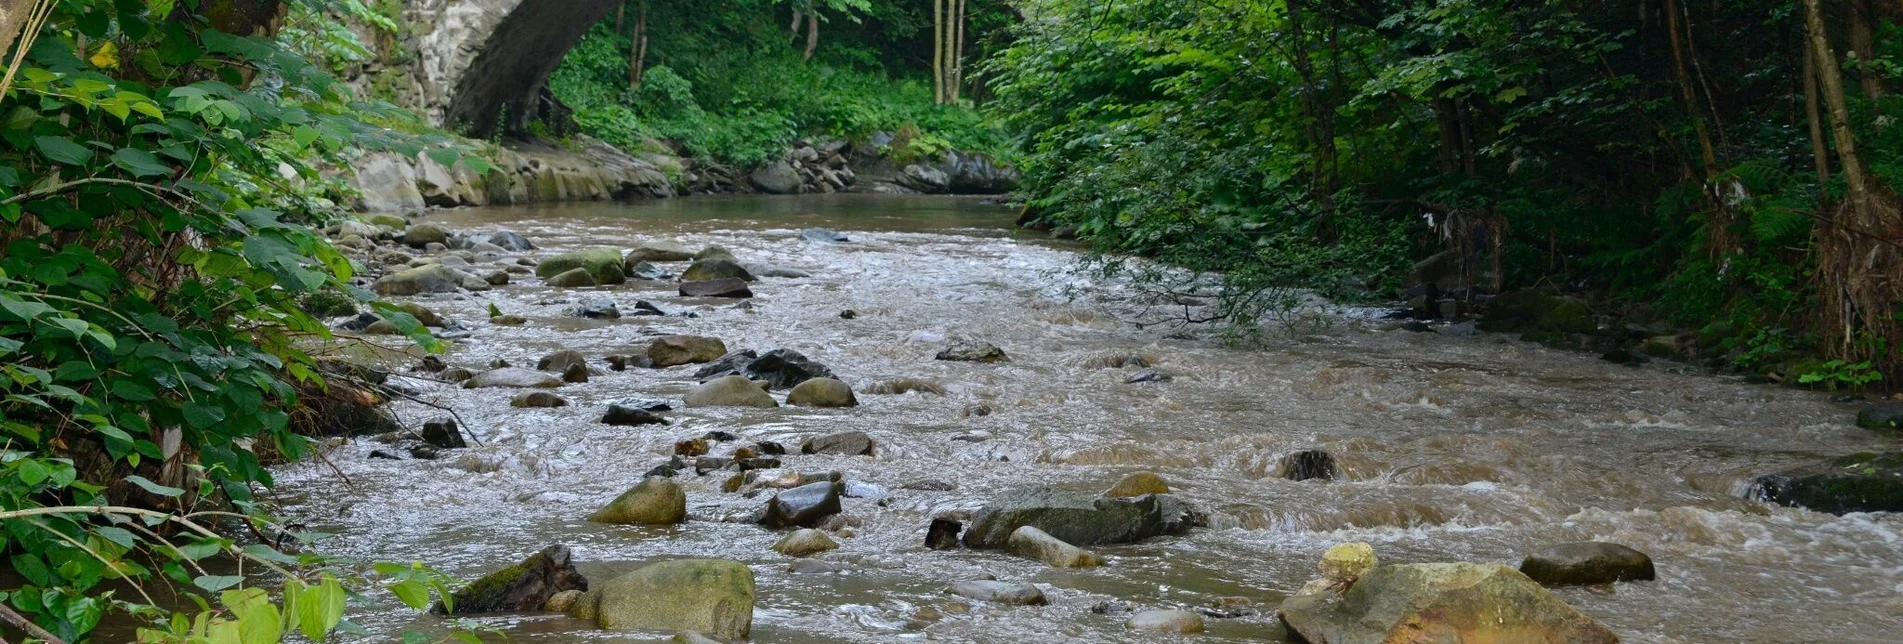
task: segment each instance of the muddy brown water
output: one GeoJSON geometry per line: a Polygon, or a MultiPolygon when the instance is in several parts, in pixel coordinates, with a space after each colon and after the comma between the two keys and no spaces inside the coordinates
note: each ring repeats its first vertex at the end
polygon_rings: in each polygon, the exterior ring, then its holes
{"type": "MultiPolygon", "coordinates": [[[[509,392],[413,381],[427,399],[457,409],[483,444],[431,461],[370,460],[367,439],[328,453],[350,482],[320,463],[280,467],[276,495],[309,529],[334,533],[326,552],[368,560],[425,562],[470,579],[554,543],[568,544],[593,580],[666,558],[725,557],[748,563],[758,580],[755,642],[1164,641],[1089,610],[1099,601],[1189,609],[1229,595],[1255,599],[1260,615],[1210,621],[1203,642],[1284,640],[1272,609],[1311,576],[1321,551],[1338,541],[1369,540],[1385,562],[1471,561],[1509,563],[1554,542],[1595,539],[1622,542],[1654,556],[1660,580],[1618,585],[1612,592],[1561,589],[1562,597],[1633,642],[1894,642],[1903,619],[1903,518],[1881,515],[1832,516],[1745,499],[1749,477],[1845,452],[1899,448],[1898,440],[1851,427],[1849,411],[1818,394],[1752,385],[1665,363],[1632,369],[1503,337],[1405,333],[1343,310],[1323,329],[1258,349],[1229,348],[1213,332],[1127,325],[1134,294],[1127,283],[1074,271],[1075,251],[1011,233],[1013,212],[967,199],[882,197],[724,198],[443,212],[428,219],[456,232],[515,230],[541,247],[527,255],[655,240],[728,247],[744,261],[804,270],[811,278],[763,278],[750,310],[674,296],[671,284],[637,282],[598,289],[548,289],[532,278],[489,292],[417,300],[473,330],[443,358],[474,369],[500,358],[520,367],[563,347],[595,356],[634,352],[656,333],[720,336],[733,349],[795,348],[860,389],[858,409],[672,410],[669,428],[612,428],[596,422],[611,401],[679,398],[692,384],[693,367],[612,372],[558,390],[572,406],[549,410],[511,409],[509,392]],[[740,521],[765,501],[719,492],[725,476],[683,473],[692,521],[677,527],[647,529],[589,524],[583,518],[667,458],[673,442],[715,430],[792,445],[813,434],[861,429],[881,442],[877,457],[786,456],[790,470],[839,472],[877,497],[846,500],[856,534],[828,557],[849,570],[839,575],[793,574],[770,546],[780,535],[740,521]],[[1212,527],[1136,545],[1101,548],[1108,566],[1066,572],[994,552],[929,552],[921,543],[934,514],[975,509],[1000,490],[1050,484],[1097,490],[1134,470],[1153,470],[1212,516],[1212,527]],[[1030,608],[976,605],[945,594],[947,584],[985,574],[1040,584],[1053,604],[1030,608]],[[1343,480],[1292,482],[1277,476],[1283,455],[1322,448],[1338,457],[1343,480]],[[950,335],[979,337],[1003,347],[1013,362],[987,365],[933,361],[933,355],[950,335]],[[566,308],[604,296],[628,310],[641,299],[700,317],[568,318],[566,308]],[[1125,384],[1135,368],[1100,368],[1106,356],[1140,355],[1177,377],[1170,383],[1125,384]],[[904,376],[941,382],[947,394],[868,395],[867,385],[904,376]],[[798,231],[815,225],[845,232],[850,244],[802,242],[798,231]],[[530,319],[522,328],[488,325],[487,305],[530,319]],[[902,489],[928,478],[957,484],[950,493],[902,489]]],[[[479,617],[517,642],[650,641],[667,634],[609,633],[555,614],[479,617]]],[[[353,617],[383,641],[408,628],[441,629],[440,621],[380,602],[353,617]]],[[[406,402],[396,408],[412,426],[438,413],[406,402]]]]}

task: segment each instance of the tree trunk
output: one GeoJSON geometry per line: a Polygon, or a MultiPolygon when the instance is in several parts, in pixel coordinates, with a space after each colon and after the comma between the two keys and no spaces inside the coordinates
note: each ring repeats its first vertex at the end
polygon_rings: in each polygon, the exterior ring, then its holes
{"type": "Polygon", "coordinates": [[[807,20],[808,28],[805,48],[803,54],[803,60],[810,61],[816,50],[819,40],[819,27],[820,23],[816,11],[810,13],[807,20]]]}
{"type": "Polygon", "coordinates": [[[0,54],[8,53],[16,38],[20,35],[33,11],[37,0],[0,0],[0,54]]]}
{"type": "Polygon", "coordinates": [[[935,104],[945,104],[945,77],[943,39],[944,41],[944,6],[945,0],[934,0],[933,27],[933,52],[934,98],[935,104]]]}
{"type": "Polygon", "coordinates": [[[636,91],[640,89],[644,75],[648,40],[647,29],[647,0],[641,0],[637,10],[637,17],[633,34],[631,38],[630,65],[630,89],[636,91]]]}
{"type": "Polygon", "coordinates": [[[624,27],[624,21],[627,4],[626,0],[624,0],[617,8],[614,26],[614,32],[619,35],[624,27]]]}
{"type": "Polygon", "coordinates": [[[804,15],[801,10],[797,8],[793,10],[792,19],[789,29],[790,32],[796,35],[799,33],[804,15]]]}
{"type": "Polygon", "coordinates": [[[1881,75],[1872,65],[1876,57],[1876,50],[1872,25],[1878,18],[1875,4],[1869,0],[1854,0],[1845,7],[1849,22],[1847,32],[1849,49],[1856,54],[1859,84],[1866,98],[1873,100],[1880,99],[1884,92],[1881,75]]]}
{"type": "Polygon", "coordinates": [[[1831,120],[1832,135],[1848,187],[1848,200],[1856,221],[1859,225],[1871,223],[1873,219],[1869,188],[1857,151],[1840,72],[1824,26],[1820,0],[1804,0],[1808,36],[1816,58],[1818,78],[1831,120]]]}
{"type": "Polygon", "coordinates": [[[1812,146],[1813,159],[1818,180],[1820,200],[1824,189],[1830,180],[1830,159],[1820,110],[1817,83],[1817,58],[1813,42],[1806,36],[1804,44],[1804,67],[1802,76],[1806,105],[1806,112],[1812,146]]]}
{"type": "Polygon", "coordinates": [[[957,9],[954,23],[955,33],[953,40],[954,45],[952,59],[953,72],[950,93],[950,101],[955,104],[961,101],[964,76],[965,27],[967,0],[955,0],[957,9]]]}
{"type": "Polygon", "coordinates": [[[0,55],[13,54],[4,60],[5,68],[4,77],[0,77],[0,100],[4,99],[9,93],[20,64],[24,59],[53,4],[52,0],[0,0],[0,55]],[[17,54],[10,51],[16,40],[20,46],[17,54]]]}

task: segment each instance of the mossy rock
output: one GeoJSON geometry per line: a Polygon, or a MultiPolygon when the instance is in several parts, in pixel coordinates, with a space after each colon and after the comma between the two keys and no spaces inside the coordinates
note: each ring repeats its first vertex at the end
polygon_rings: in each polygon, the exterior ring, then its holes
{"type": "Polygon", "coordinates": [[[655,563],[603,583],[580,599],[570,612],[573,617],[594,620],[602,629],[689,632],[703,633],[723,641],[744,640],[750,635],[755,597],[755,582],[751,569],[736,561],[705,559],[686,559],[655,563]]]}
{"type": "Polygon", "coordinates": [[[1766,500],[1786,505],[1803,507],[1839,515],[1854,512],[1903,512],[1903,452],[1868,452],[1836,458],[1825,462],[1760,477],[1754,484],[1766,500]]]}
{"type": "Polygon", "coordinates": [[[1494,298],[1488,304],[1477,326],[1483,330],[1494,332],[1521,332],[1525,340],[1546,343],[1568,343],[1574,334],[1592,335],[1599,330],[1589,307],[1579,298],[1557,295],[1539,290],[1523,290],[1504,294],[1494,298]]]}
{"type": "Polygon", "coordinates": [[[340,317],[356,315],[360,310],[357,301],[347,293],[333,290],[328,290],[312,293],[304,297],[300,303],[301,307],[312,316],[321,318],[340,317]]]}
{"type": "MultiPolygon", "coordinates": [[[[586,591],[589,583],[574,567],[570,551],[560,544],[549,547],[518,563],[490,573],[460,589],[452,595],[455,612],[459,614],[506,612],[521,612],[541,610],[551,597],[565,591],[586,591]]],[[[440,603],[432,607],[432,612],[445,613],[445,607],[440,603]]]]}
{"type": "Polygon", "coordinates": [[[596,248],[560,254],[542,261],[536,268],[536,276],[545,280],[575,269],[584,269],[593,276],[598,284],[620,284],[626,282],[625,265],[621,254],[617,249],[607,248],[596,248]]]}

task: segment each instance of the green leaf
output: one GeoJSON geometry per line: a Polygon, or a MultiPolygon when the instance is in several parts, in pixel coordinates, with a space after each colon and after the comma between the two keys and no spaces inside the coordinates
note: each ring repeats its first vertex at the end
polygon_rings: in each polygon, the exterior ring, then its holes
{"type": "Polygon", "coordinates": [[[410,579],[393,584],[388,587],[402,601],[407,605],[416,610],[425,610],[429,603],[429,592],[427,586],[418,580],[410,579]]]}
{"type": "Polygon", "coordinates": [[[43,156],[56,162],[71,165],[83,165],[93,157],[93,151],[70,140],[62,137],[40,136],[35,138],[36,147],[43,156]]]}
{"type": "Polygon", "coordinates": [[[217,592],[237,585],[243,581],[243,576],[200,575],[192,580],[194,585],[208,592],[217,592]]]}
{"type": "Polygon", "coordinates": [[[113,163],[137,177],[165,176],[172,174],[172,169],[161,162],[155,155],[143,150],[132,148],[122,148],[112,155],[113,163]]]}
{"type": "Polygon", "coordinates": [[[179,488],[160,485],[142,476],[136,475],[127,476],[124,480],[134,484],[152,494],[167,497],[175,497],[182,496],[185,490],[179,488]]]}
{"type": "Polygon", "coordinates": [[[197,429],[211,429],[226,419],[225,409],[197,403],[187,403],[180,408],[187,423],[197,429]]]}

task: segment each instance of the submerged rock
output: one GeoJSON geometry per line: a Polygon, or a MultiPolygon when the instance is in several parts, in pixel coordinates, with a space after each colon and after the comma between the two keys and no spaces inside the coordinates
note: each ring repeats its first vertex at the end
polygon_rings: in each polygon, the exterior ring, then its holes
{"type": "Polygon", "coordinates": [[[1299,594],[1283,602],[1279,617],[1291,633],[1306,641],[1345,644],[1397,642],[1561,642],[1581,644],[1613,644],[1619,639],[1609,630],[1560,600],[1556,595],[1514,569],[1495,564],[1437,563],[1380,566],[1361,578],[1341,596],[1326,592],[1299,594]]]}
{"type": "Polygon", "coordinates": [[[695,372],[694,378],[701,382],[706,382],[717,378],[735,375],[743,375],[743,371],[748,364],[758,357],[758,353],[750,349],[730,352],[711,362],[707,363],[695,372]]]}
{"type": "Polygon", "coordinates": [[[618,250],[610,248],[595,248],[564,253],[546,259],[536,266],[535,273],[537,277],[547,280],[575,269],[582,269],[593,278],[596,283],[605,285],[620,284],[626,281],[625,265],[622,255],[618,250]]]}
{"type": "MultiPolygon", "coordinates": [[[[473,614],[503,612],[524,612],[540,610],[556,595],[572,591],[587,591],[589,582],[574,568],[571,552],[565,546],[557,544],[548,547],[516,564],[489,574],[467,585],[452,595],[454,609],[457,614],[473,614]]],[[[444,613],[446,608],[440,603],[432,608],[433,612],[444,613]]]]}
{"type": "Polygon", "coordinates": [[[812,361],[799,352],[788,349],[777,349],[760,356],[747,364],[742,373],[750,379],[765,381],[772,389],[787,389],[816,378],[830,378],[834,375],[829,368],[822,364],[812,361]]]}
{"type": "Polygon", "coordinates": [[[1132,499],[1121,499],[1042,488],[1013,493],[990,502],[980,510],[964,540],[968,547],[983,549],[1004,547],[1010,535],[1020,527],[1032,526],[1062,541],[1079,546],[1138,542],[1155,536],[1184,534],[1197,521],[1189,505],[1170,494],[1154,494],[1132,499]]]}
{"type": "Polygon", "coordinates": [[[1333,480],[1338,470],[1333,456],[1324,450],[1302,450],[1284,456],[1280,464],[1281,477],[1292,481],[1319,480],[1333,480]]]}
{"type": "Polygon", "coordinates": [[[670,525],[686,521],[686,496],[680,485],[666,478],[649,477],[613,500],[609,504],[588,517],[591,522],[622,525],[670,525]]]}
{"type": "Polygon", "coordinates": [[[503,367],[480,373],[462,383],[463,388],[540,388],[549,389],[561,386],[562,381],[554,375],[534,370],[512,367],[503,367]]]}
{"type": "Polygon", "coordinates": [[[753,293],[748,286],[746,281],[738,278],[725,278],[716,280],[694,281],[682,282],[677,292],[684,297],[701,297],[739,299],[753,297],[753,293]]]}
{"type": "Polygon", "coordinates": [[[631,266],[644,262],[676,262],[689,261],[694,258],[694,251],[682,245],[671,242],[649,242],[640,245],[633,249],[624,258],[624,265],[631,266]]]}
{"type": "Polygon", "coordinates": [[[872,456],[876,448],[876,441],[864,432],[853,431],[832,434],[810,438],[803,441],[801,448],[803,454],[817,454],[859,456],[872,456]]]}
{"type": "Polygon", "coordinates": [[[1859,411],[1856,423],[1859,427],[1870,429],[1903,429],[1903,403],[1884,403],[1867,407],[1859,411]]]}
{"type": "Polygon", "coordinates": [[[1026,583],[1014,583],[986,580],[963,581],[952,585],[949,590],[952,594],[973,600],[1012,605],[1042,606],[1048,603],[1044,593],[1034,585],[1026,583]]]}
{"type": "Polygon", "coordinates": [[[1205,631],[1205,620],[1201,614],[1179,610],[1145,610],[1134,614],[1125,622],[1125,628],[1131,630],[1183,634],[1201,633],[1205,631]]]}
{"type": "Polygon", "coordinates": [[[741,376],[726,376],[698,386],[690,390],[684,397],[684,405],[689,408],[710,407],[743,407],[764,408],[777,407],[778,403],[757,385],[741,376]]]}
{"type": "Polygon", "coordinates": [[[689,364],[699,364],[715,361],[727,353],[727,348],[721,340],[709,337],[682,335],[674,335],[655,339],[648,344],[646,354],[654,368],[665,368],[689,364]]]}
{"type": "Polygon", "coordinates": [[[959,521],[943,517],[934,518],[929,526],[925,542],[926,547],[933,550],[951,550],[959,548],[959,536],[963,529],[963,524],[959,521]]]}
{"type": "Polygon", "coordinates": [[[666,425],[670,423],[666,419],[646,410],[637,408],[618,405],[610,405],[600,422],[612,426],[666,425]]]}
{"type": "Polygon", "coordinates": [[[850,386],[843,382],[832,378],[815,378],[801,383],[793,388],[787,396],[787,405],[827,408],[841,408],[858,406],[858,402],[850,386]]]}
{"type": "Polygon", "coordinates": [[[1864,453],[1841,457],[1826,462],[1757,478],[1755,485],[1764,499],[1785,505],[1798,506],[1839,515],[1854,512],[1903,512],[1903,452],[1864,453]]]}
{"type": "Polygon", "coordinates": [[[1560,544],[1525,559],[1519,567],[1520,571],[1539,583],[1550,585],[1593,585],[1627,581],[1652,580],[1656,578],[1654,565],[1649,556],[1632,548],[1618,544],[1601,542],[1576,542],[1560,544]]]}
{"type": "Polygon", "coordinates": [[[756,279],[746,267],[735,261],[725,258],[698,259],[682,274],[681,279],[685,282],[711,281],[729,279],[738,279],[749,282],[756,279]]]}
{"type": "Polygon", "coordinates": [[[877,383],[866,390],[869,394],[882,395],[901,395],[914,392],[944,396],[948,391],[944,385],[931,381],[915,378],[901,378],[877,383]]]}
{"type": "Polygon", "coordinates": [[[587,301],[569,312],[571,316],[589,319],[619,319],[622,315],[615,300],[606,298],[598,298],[587,301]]]}
{"type": "Polygon", "coordinates": [[[537,363],[536,370],[558,373],[564,373],[573,366],[581,366],[585,368],[587,364],[587,357],[578,351],[570,350],[560,350],[544,356],[537,363]]]}
{"type": "Polygon", "coordinates": [[[1103,559],[1099,556],[1058,539],[1034,527],[1023,526],[1012,532],[1007,542],[1007,550],[1013,554],[1046,563],[1054,567],[1067,568],[1095,567],[1103,564],[1103,559]]]}
{"type": "Polygon", "coordinates": [[[757,522],[768,529],[778,529],[797,526],[812,527],[825,518],[839,513],[842,509],[840,499],[845,484],[835,481],[823,481],[805,485],[780,492],[770,499],[757,522]]]}
{"type": "Polygon", "coordinates": [[[851,241],[847,236],[832,230],[817,228],[809,228],[801,232],[801,239],[807,241],[827,243],[845,243],[851,241]]]}
{"type": "Polygon", "coordinates": [[[727,560],[685,559],[652,564],[603,583],[583,596],[569,613],[574,617],[593,620],[603,629],[690,632],[703,633],[722,640],[743,640],[750,636],[756,585],[751,570],[744,564],[727,560]]]}
{"type": "Polygon", "coordinates": [[[518,408],[556,408],[566,406],[569,402],[554,393],[540,391],[519,394],[511,400],[511,406],[518,408]]]}
{"type": "Polygon", "coordinates": [[[935,355],[935,359],[943,361],[955,361],[989,363],[1001,363],[1011,361],[1002,349],[989,343],[965,339],[957,339],[935,355]]]}
{"type": "Polygon", "coordinates": [[[421,435],[424,442],[439,448],[448,449],[463,448],[467,446],[462,433],[459,429],[455,420],[451,418],[444,417],[426,421],[423,425],[421,435]]]}
{"type": "Polygon", "coordinates": [[[776,543],[773,547],[775,551],[788,556],[797,557],[804,557],[837,549],[839,545],[823,531],[808,528],[798,530],[788,534],[776,543]]]}

